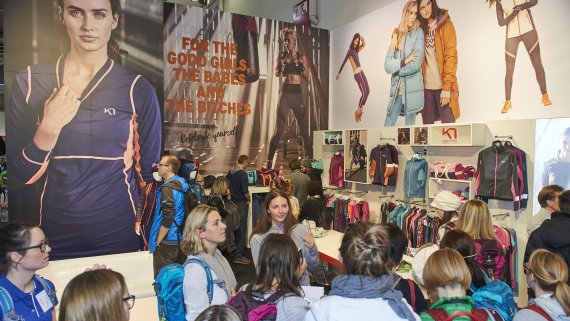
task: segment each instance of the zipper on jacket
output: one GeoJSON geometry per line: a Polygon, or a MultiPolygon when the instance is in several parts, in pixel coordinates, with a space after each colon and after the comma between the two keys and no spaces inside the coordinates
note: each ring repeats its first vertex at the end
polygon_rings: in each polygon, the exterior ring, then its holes
{"type": "Polygon", "coordinates": [[[497,178],[498,160],[498,153],[497,151],[495,152],[496,156],[496,161],[494,175],[494,197],[496,197],[497,183],[497,178]]]}

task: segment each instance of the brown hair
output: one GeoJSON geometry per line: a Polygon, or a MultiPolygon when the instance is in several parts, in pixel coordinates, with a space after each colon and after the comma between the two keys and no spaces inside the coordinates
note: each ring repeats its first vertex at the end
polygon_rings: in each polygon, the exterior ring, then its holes
{"type": "Polygon", "coordinates": [[[272,187],[281,191],[290,197],[292,196],[293,188],[293,183],[289,180],[281,178],[277,179],[272,182],[272,187]]]}
{"type": "Polygon", "coordinates": [[[358,222],[349,225],[345,231],[339,251],[343,261],[347,274],[354,274],[368,276],[380,276],[387,273],[391,267],[389,262],[391,262],[390,249],[390,241],[386,227],[381,225],[364,222],[358,222]]]}
{"type": "Polygon", "coordinates": [[[543,249],[538,249],[533,251],[529,259],[528,266],[529,273],[532,273],[541,289],[553,292],[553,295],[562,307],[566,315],[570,315],[570,286],[568,286],[568,267],[562,257],[547,250],[543,249]]]}
{"type": "Polygon", "coordinates": [[[249,156],[247,155],[240,155],[237,160],[238,164],[242,164],[246,163],[249,159],[249,156]]]}
{"type": "Polygon", "coordinates": [[[473,238],[463,231],[457,229],[453,229],[445,234],[440,243],[440,248],[450,248],[459,252],[462,256],[468,268],[472,278],[472,283],[478,288],[486,284],[484,272],[479,266],[476,261],[476,253],[477,255],[475,244],[473,238]]]}
{"type": "Polygon", "coordinates": [[[229,181],[226,177],[222,176],[217,176],[219,177],[216,177],[213,184],[211,188],[211,193],[216,194],[214,195],[226,196],[228,195],[229,181]]]}
{"type": "Polygon", "coordinates": [[[183,253],[187,255],[196,255],[206,251],[201,240],[197,235],[197,231],[204,230],[210,213],[217,212],[216,208],[205,204],[201,204],[196,207],[189,213],[185,223],[183,234],[183,239],[180,247],[183,253]]]}
{"type": "Polygon", "coordinates": [[[298,250],[293,240],[288,235],[272,233],[265,238],[260,248],[259,257],[257,265],[257,276],[254,284],[256,285],[255,289],[261,292],[267,292],[271,290],[275,279],[279,282],[277,290],[282,290],[288,293],[293,293],[299,296],[302,296],[300,289],[299,279],[297,273],[301,260],[298,250]]]}
{"type": "Polygon", "coordinates": [[[165,161],[171,168],[172,172],[176,175],[178,174],[181,164],[179,158],[173,155],[164,155],[161,159],[165,161]]]}
{"type": "Polygon", "coordinates": [[[458,221],[455,228],[464,231],[468,234],[475,240],[498,240],[493,230],[492,218],[489,210],[487,204],[479,200],[468,200],[461,208],[458,221]]]}
{"type": "Polygon", "coordinates": [[[265,234],[272,226],[272,221],[270,216],[269,211],[270,204],[272,200],[278,197],[283,197],[287,202],[289,209],[287,216],[284,222],[284,230],[286,235],[290,236],[293,226],[298,223],[296,219],[292,216],[291,209],[291,203],[289,197],[285,193],[278,189],[271,189],[267,195],[264,201],[265,207],[265,212],[262,212],[255,228],[252,233],[251,237],[256,234],[265,234]]]}
{"type": "Polygon", "coordinates": [[[557,185],[548,185],[544,187],[543,187],[538,194],[537,198],[539,203],[542,208],[544,208],[548,206],[547,201],[552,201],[558,196],[555,194],[559,194],[563,192],[564,190],[561,186],[557,185]]]}
{"type": "Polygon", "coordinates": [[[95,321],[105,321],[109,320],[124,321],[128,320],[124,310],[124,304],[123,297],[125,292],[127,292],[127,286],[124,277],[118,272],[107,269],[99,269],[84,272],[73,278],[66,286],[61,299],[61,306],[58,321],[82,321],[86,320],[95,321]]]}
{"type": "Polygon", "coordinates": [[[459,285],[465,289],[469,288],[471,281],[471,275],[467,266],[461,254],[455,250],[450,248],[444,248],[434,252],[427,260],[423,272],[424,284],[428,291],[429,297],[436,299],[440,299],[437,294],[437,289],[440,287],[459,285]]]}

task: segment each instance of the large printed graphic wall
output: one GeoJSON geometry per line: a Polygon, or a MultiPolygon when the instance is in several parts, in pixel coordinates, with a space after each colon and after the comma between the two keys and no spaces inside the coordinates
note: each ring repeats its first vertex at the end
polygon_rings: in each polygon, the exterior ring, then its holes
{"type": "MultiPolygon", "coordinates": [[[[570,45],[565,41],[570,22],[564,15],[570,10],[570,2],[562,0],[538,1],[535,6],[533,1],[505,0],[490,4],[483,0],[421,0],[419,5],[406,7],[407,1],[396,1],[333,31],[331,62],[331,129],[380,127],[385,125],[389,107],[399,106],[394,97],[405,97],[407,111],[414,111],[415,120],[408,115],[408,120],[420,124],[434,121],[479,122],[497,120],[562,117],[570,115],[570,110],[566,105],[570,98],[567,88],[570,64],[564,55],[570,45]],[[390,50],[393,32],[402,23],[407,26],[411,15],[402,15],[404,8],[418,13],[415,19],[420,20],[422,12],[427,5],[433,9],[436,3],[442,10],[436,16],[436,31],[432,33],[410,31],[404,39],[406,44],[399,50],[390,50]],[[443,98],[434,88],[448,90],[454,117],[450,119],[447,110],[434,111],[432,106],[443,98]],[[429,74],[439,73],[441,84],[435,84],[429,74]],[[354,50],[349,47],[358,32],[359,36],[354,50]],[[427,51],[428,46],[433,48],[432,61],[427,51]],[[347,57],[347,61],[339,75],[339,69],[347,57]],[[415,60],[411,57],[414,52],[419,56],[415,60]],[[509,97],[510,105],[505,103],[509,97]]],[[[395,110],[389,120],[403,126],[406,122],[406,117],[395,110]]]]}
{"type": "Polygon", "coordinates": [[[198,160],[204,174],[224,173],[235,164],[239,155],[246,154],[257,168],[264,166],[280,167],[295,158],[312,156],[312,131],[328,128],[329,34],[327,30],[289,24],[274,20],[215,11],[182,5],[165,4],[164,41],[164,75],[165,79],[164,142],[166,150],[198,160]]]}
{"type": "Polygon", "coordinates": [[[312,131],[328,128],[329,31],[255,17],[236,15],[192,6],[168,4],[158,0],[133,1],[103,0],[77,1],[9,1],[4,8],[6,20],[6,119],[8,166],[10,170],[10,219],[38,223],[50,241],[52,259],[58,259],[128,252],[145,248],[145,241],[140,237],[139,223],[147,227],[152,209],[148,202],[153,173],[162,153],[169,153],[200,162],[201,174],[224,173],[236,163],[239,154],[248,154],[256,167],[285,165],[293,158],[312,156],[312,131]],[[93,66],[92,75],[82,84],[77,63],[93,66]],[[121,11],[108,7],[110,3],[121,4],[121,11]],[[115,44],[125,52],[114,57],[115,50],[115,44]]]}

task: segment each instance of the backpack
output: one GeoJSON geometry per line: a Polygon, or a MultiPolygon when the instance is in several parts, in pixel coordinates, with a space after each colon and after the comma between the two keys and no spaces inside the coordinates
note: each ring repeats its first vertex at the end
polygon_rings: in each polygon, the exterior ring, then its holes
{"type": "MultiPolygon", "coordinates": [[[[16,314],[14,305],[13,300],[9,292],[5,288],[0,286],[0,307],[3,312],[3,320],[8,321],[15,320],[19,320],[19,318],[16,314]]],[[[46,292],[52,304],[54,309],[57,303],[57,300],[55,291],[44,278],[40,276],[34,275],[34,279],[38,281],[46,292]]]]}
{"type": "Polygon", "coordinates": [[[500,276],[495,273],[497,269],[497,265],[500,258],[503,254],[500,248],[500,243],[495,240],[476,240],[475,242],[477,250],[477,254],[476,261],[487,275],[492,279],[498,279],[500,276]]]}
{"type": "Polygon", "coordinates": [[[276,302],[286,294],[282,291],[278,291],[270,296],[269,298],[265,299],[261,293],[252,291],[253,289],[253,284],[248,284],[245,290],[241,291],[229,301],[229,305],[233,306],[240,314],[243,321],[261,321],[276,320],[277,314],[276,302]]]}
{"type": "Polygon", "coordinates": [[[246,174],[247,174],[248,184],[248,185],[253,186],[255,186],[257,181],[257,177],[258,175],[257,170],[253,169],[249,169],[245,170],[246,174]]]}
{"type": "Polygon", "coordinates": [[[474,308],[472,309],[471,313],[463,311],[459,311],[449,315],[447,313],[444,309],[439,308],[437,309],[433,309],[424,311],[429,315],[436,321],[452,321],[454,318],[462,316],[468,317],[474,321],[487,321],[488,316],[486,312],[480,309],[474,308]]]}
{"type": "Polygon", "coordinates": [[[526,310],[531,310],[535,312],[540,315],[548,321],[553,321],[552,317],[547,313],[539,306],[535,304],[534,305],[530,305],[521,309],[523,310],[528,309],[526,310]]]}
{"type": "Polygon", "coordinates": [[[200,259],[196,257],[191,257],[182,265],[176,263],[168,264],[161,269],[157,275],[154,284],[154,289],[157,297],[159,318],[160,321],[174,321],[185,320],[186,312],[183,291],[184,269],[187,264],[195,263],[203,267],[206,273],[208,297],[210,304],[213,298],[213,285],[212,274],[209,266],[200,259]]]}
{"type": "Polygon", "coordinates": [[[504,282],[497,280],[489,281],[486,277],[486,285],[475,289],[472,285],[470,289],[474,292],[471,297],[474,301],[474,306],[477,308],[488,308],[497,311],[505,321],[511,321],[517,311],[511,287],[504,282]]]}

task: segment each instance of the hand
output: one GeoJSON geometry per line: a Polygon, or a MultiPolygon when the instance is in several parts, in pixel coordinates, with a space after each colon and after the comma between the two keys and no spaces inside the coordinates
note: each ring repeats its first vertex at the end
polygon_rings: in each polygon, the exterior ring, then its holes
{"type": "Polygon", "coordinates": [[[234,287],[233,287],[229,289],[230,296],[232,297],[236,295],[236,291],[234,287]]]}
{"type": "Polygon", "coordinates": [[[336,79],[337,81],[339,79],[340,75],[341,74],[337,74],[336,79]]]}
{"type": "Polygon", "coordinates": [[[440,97],[440,102],[441,106],[449,105],[450,102],[450,98],[444,97],[440,97]]]}
{"type": "Polygon", "coordinates": [[[65,84],[58,90],[56,87],[44,104],[44,113],[42,123],[53,129],[60,130],[72,120],[75,116],[81,103],[73,92],[70,86],[65,84]]]}
{"type": "Polygon", "coordinates": [[[419,54],[415,51],[413,52],[412,53],[412,54],[405,59],[405,64],[407,64],[416,59],[417,59],[418,55],[419,54]]]}
{"type": "Polygon", "coordinates": [[[315,239],[313,235],[310,233],[308,232],[303,235],[303,241],[305,245],[308,249],[311,249],[315,247],[315,239]]]}
{"type": "Polygon", "coordinates": [[[140,236],[140,234],[141,228],[140,230],[141,223],[142,222],[138,221],[136,222],[135,223],[135,233],[140,236]]]}

